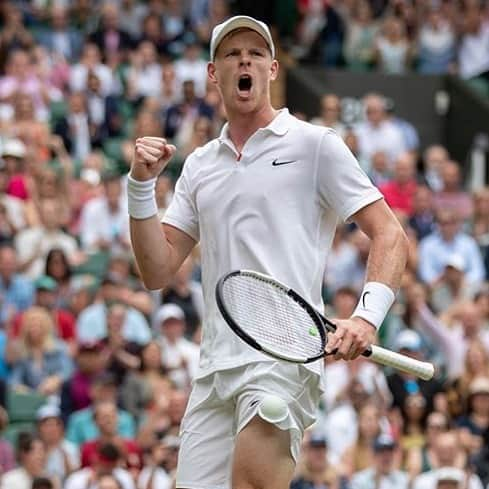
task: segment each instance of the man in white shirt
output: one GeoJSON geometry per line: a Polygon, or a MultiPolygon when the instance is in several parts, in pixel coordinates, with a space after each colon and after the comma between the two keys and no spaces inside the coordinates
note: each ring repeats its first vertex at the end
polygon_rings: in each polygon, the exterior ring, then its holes
{"type": "Polygon", "coordinates": [[[219,138],[196,150],[188,158],[176,186],[174,196],[161,225],[158,219],[154,191],[156,177],[168,163],[176,148],[157,138],[146,137],[137,140],[131,172],[128,178],[128,198],[132,244],[143,281],[150,290],[164,288],[196,244],[200,241],[205,309],[200,366],[182,425],[182,437],[176,487],[190,489],[228,488],[239,489],[286,489],[290,485],[304,430],[313,423],[321,389],[321,365],[299,366],[272,360],[249,348],[227,326],[218,310],[214,294],[216,282],[224,274],[236,268],[253,269],[271,275],[293,287],[318,309],[322,309],[321,289],[325,254],[330,247],[338,219],[353,219],[372,240],[366,285],[360,302],[352,318],[337,321],[337,332],[329,337],[327,351],[337,350],[336,357],[349,360],[358,357],[375,338],[375,332],[394,300],[406,261],[407,238],[378,191],[367,178],[344,143],[332,130],[302,122],[290,115],[287,109],[276,111],[270,103],[270,84],[279,74],[272,37],[266,25],[250,17],[236,16],[218,25],[213,29],[208,77],[221,93],[228,119],[219,138]],[[260,410],[265,396],[271,396],[284,415],[272,420],[260,410]]]}

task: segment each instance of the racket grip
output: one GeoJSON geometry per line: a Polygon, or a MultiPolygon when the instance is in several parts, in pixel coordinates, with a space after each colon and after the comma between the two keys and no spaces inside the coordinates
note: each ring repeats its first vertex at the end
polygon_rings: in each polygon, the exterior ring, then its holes
{"type": "Polygon", "coordinates": [[[430,363],[417,360],[412,358],[372,344],[371,346],[363,355],[368,357],[377,363],[395,368],[404,372],[412,374],[424,380],[430,380],[434,374],[434,366],[430,363]]]}

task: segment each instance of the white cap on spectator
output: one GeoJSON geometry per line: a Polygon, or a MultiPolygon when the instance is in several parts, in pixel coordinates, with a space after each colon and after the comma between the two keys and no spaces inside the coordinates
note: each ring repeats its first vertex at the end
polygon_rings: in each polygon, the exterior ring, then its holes
{"type": "Polygon", "coordinates": [[[270,49],[273,58],[275,58],[275,49],[272,37],[268,26],[264,23],[251,17],[242,15],[232,17],[224,22],[215,26],[212,32],[210,47],[210,57],[211,61],[214,61],[216,51],[220,43],[226,35],[235,30],[244,28],[252,30],[256,32],[264,38],[270,49]]]}
{"type": "Polygon", "coordinates": [[[39,422],[40,421],[50,418],[57,418],[61,417],[61,411],[59,407],[57,405],[48,403],[42,406],[37,410],[36,414],[36,418],[39,422]]]}
{"type": "Polygon", "coordinates": [[[466,271],[465,270],[465,261],[463,257],[459,254],[451,254],[447,259],[445,266],[447,267],[451,267],[462,272],[466,271]]]}
{"type": "Polygon", "coordinates": [[[21,140],[17,139],[9,139],[3,144],[2,151],[2,156],[12,156],[18,158],[24,158],[26,154],[26,148],[24,144],[21,140]]]}
{"type": "Polygon", "coordinates": [[[455,467],[442,467],[436,471],[436,482],[444,481],[455,482],[461,484],[464,480],[464,473],[462,470],[455,467]]]}
{"type": "Polygon", "coordinates": [[[400,332],[397,338],[397,346],[398,350],[405,349],[413,351],[419,351],[422,346],[421,338],[417,332],[412,330],[407,329],[401,332],[400,332]]]}
{"type": "Polygon", "coordinates": [[[81,171],[80,176],[80,178],[89,184],[93,186],[97,186],[101,181],[101,177],[99,172],[96,170],[92,168],[85,168],[81,171]]]}
{"type": "Polygon", "coordinates": [[[470,395],[479,394],[488,394],[489,396],[489,378],[487,377],[477,377],[470,383],[469,388],[469,393],[470,395]]]}
{"type": "Polygon", "coordinates": [[[183,310],[177,305],[172,303],[168,303],[160,307],[160,308],[156,314],[155,322],[160,325],[169,319],[175,319],[183,321],[185,320],[185,315],[183,310]]]}

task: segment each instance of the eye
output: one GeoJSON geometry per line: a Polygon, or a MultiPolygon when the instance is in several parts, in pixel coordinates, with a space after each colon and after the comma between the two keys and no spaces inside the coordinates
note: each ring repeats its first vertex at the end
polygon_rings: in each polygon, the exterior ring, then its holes
{"type": "Polygon", "coordinates": [[[263,52],[261,51],[256,50],[252,50],[251,53],[253,55],[262,57],[263,56],[263,52]]]}

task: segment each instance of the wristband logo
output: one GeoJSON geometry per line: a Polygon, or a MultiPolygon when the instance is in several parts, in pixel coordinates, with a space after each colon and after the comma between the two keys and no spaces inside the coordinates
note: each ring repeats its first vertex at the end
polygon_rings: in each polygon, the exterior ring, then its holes
{"type": "Polygon", "coordinates": [[[362,298],[362,304],[364,309],[366,309],[365,300],[365,299],[368,293],[369,295],[370,293],[370,291],[367,291],[363,293],[362,298]]]}

